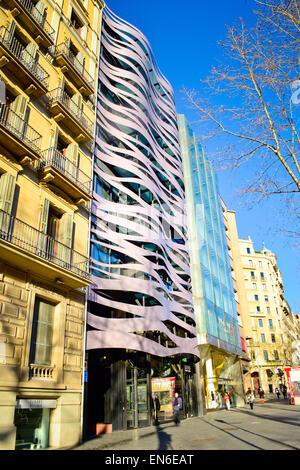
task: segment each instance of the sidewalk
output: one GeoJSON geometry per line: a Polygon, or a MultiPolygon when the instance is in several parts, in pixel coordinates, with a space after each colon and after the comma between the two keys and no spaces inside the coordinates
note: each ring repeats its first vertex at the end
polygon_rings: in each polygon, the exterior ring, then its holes
{"type": "Polygon", "coordinates": [[[226,450],[230,449],[237,450],[291,450],[300,449],[300,407],[289,405],[287,400],[269,399],[263,405],[256,401],[253,410],[246,406],[239,408],[232,408],[231,412],[224,409],[210,412],[203,417],[195,417],[182,420],[178,427],[172,422],[132,430],[119,431],[97,437],[85,442],[72,450],[167,450],[226,450]]]}

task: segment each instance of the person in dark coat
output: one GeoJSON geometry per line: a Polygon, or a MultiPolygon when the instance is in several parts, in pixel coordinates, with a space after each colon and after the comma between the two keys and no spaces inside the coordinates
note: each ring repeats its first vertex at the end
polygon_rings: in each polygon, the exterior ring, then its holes
{"type": "Polygon", "coordinates": [[[182,400],[179,396],[178,393],[175,393],[175,396],[172,402],[173,408],[174,418],[173,418],[176,425],[178,425],[180,422],[180,411],[182,408],[182,400]]]}
{"type": "Polygon", "coordinates": [[[282,391],[284,398],[285,400],[287,397],[287,389],[286,385],[284,385],[282,391]]]}
{"type": "Polygon", "coordinates": [[[275,394],[277,395],[278,401],[280,398],[280,391],[278,387],[275,388],[275,394]]]}
{"type": "Polygon", "coordinates": [[[154,424],[158,424],[158,413],[160,409],[160,402],[158,397],[155,393],[154,395],[153,393],[151,403],[152,407],[152,411],[153,421],[154,424]]]}

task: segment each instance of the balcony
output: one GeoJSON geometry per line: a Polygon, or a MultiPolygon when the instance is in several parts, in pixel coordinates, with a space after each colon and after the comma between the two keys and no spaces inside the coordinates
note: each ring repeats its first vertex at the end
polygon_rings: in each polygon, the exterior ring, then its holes
{"type": "Polygon", "coordinates": [[[66,43],[62,43],[56,47],[54,52],[54,56],[63,73],[70,78],[70,79],[79,90],[84,96],[88,96],[94,93],[94,80],[85,69],[83,64],[79,61],[69,48],[66,43]]]}
{"type": "Polygon", "coordinates": [[[26,271],[29,271],[46,278],[50,281],[54,282],[58,282],[72,288],[84,287],[90,285],[89,274],[89,259],[65,245],[59,242],[48,235],[36,229],[4,211],[0,210],[0,258],[4,261],[26,271]]]}
{"type": "Polygon", "coordinates": [[[29,378],[32,379],[44,379],[53,380],[54,378],[55,366],[47,366],[32,364],[30,364],[29,369],[29,378]]]}
{"type": "Polygon", "coordinates": [[[41,135],[37,132],[23,119],[11,110],[9,106],[0,104],[0,144],[18,159],[21,164],[26,164],[39,159],[40,155],[41,135]]]}
{"type": "Polygon", "coordinates": [[[62,88],[58,88],[48,93],[49,103],[49,112],[56,122],[61,122],[69,131],[74,137],[77,142],[88,142],[94,138],[94,127],[93,123],[72,100],[72,99],[62,88]]]}
{"type": "Polygon", "coordinates": [[[35,97],[39,97],[42,95],[47,93],[48,89],[49,74],[36,62],[36,60],[16,38],[12,36],[6,28],[2,26],[0,29],[0,68],[4,68],[10,72],[23,86],[27,94],[35,97]]]}
{"type": "Polygon", "coordinates": [[[13,17],[17,17],[18,21],[22,24],[35,40],[39,44],[46,48],[47,48],[54,44],[55,31],[48,22],[42,14],[36,9],[36,5],[30,0],[4,0],[5,2],[12,11],[13,17]]]}
{"type": "Polygon", "coordinates": [[[41,158],[39,166],[39,176],[42,182],[50,183],[55,185],[69,195],[74,201],[77,204],[88,202],[92,197],[92,179],[83,172],[73,163],[55,148],[49,148],[41,153],[41,158]]]}

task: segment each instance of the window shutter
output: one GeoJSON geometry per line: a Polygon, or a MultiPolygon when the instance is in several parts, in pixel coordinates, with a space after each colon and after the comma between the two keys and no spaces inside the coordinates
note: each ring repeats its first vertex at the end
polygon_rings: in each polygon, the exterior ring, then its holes
{"type": "Polygon", "coordinates": [[[84,71],[85,56],[82,52],[78,52],[77,56],[76,54],[76,59],[77,59],[75,63],[77,69],[82,75],[84,71]]]}
{"type": "Polygon", "coordinates": [[[13,131],[19,133],[17,134],[22,134],[25,126],[25,117],[27,108],[27,104],[28,100],[25,96],[21,95],[18,95],[15,100],[11,103],[10,108],[13,112],[14,113],[10,113],[9,121],[10,127],[11,125],[13,131]]]}
{"type": "Polygon", "coordinates": [[[46,234],[47,232],[48,218],[49,214],[50,202],[46,199],[44,199],[44,202],[41,214],[40,221],[40,231],[46,234]]]}
{"type": "Polygon", "coordinates": [[[72,144],[69,144],[66,150],[66,171],[72,178],[76,179],[77,175],[78,157],[78,144],[74,143],[70,143],[72,144]]]}
{"type": "Polygon", "coordinates": [[[73,232],[73,214],[65,213],[61,218],[58,238],[61,245],[59,245],[59,259],[65,263],[70,264],[71,260],[71,252],[73,232]]]}
{"type": "Polygon", "coordinates": [[[41,212],[40,221],[40,232],[38,236],[38,244],[37,244],[40,250],[45,254],[47,249],[47,230],[49,213],[50,203],[47,199],[44,199],[43,207],[41,212]]]}
{"type": "Polygon", "coordinates": [[[6,173],[1,176],[0,181],[0,231],[7,233],[8,231],[11,211],[12,209],[16,180],[15,176],[8,173],[6,173]]]}
{"type": "Polygon", "coordinates": [[[71,110],[78,116],[82,115],[81,114],[82,108],[82,97],[80,94],[76,94],[72,96],[70,106],[71,110]]]}
{"type": "Polygon", "coordinates": [[[29,43],[26,47],[23,52],[23,60],[26,64],[32,68],[35,66],[35,61],[37,53],[37,45],[33,43],[29,43]]]}
{"type": "Polygon", "coordinates": [[[61,79],[61,83],[60,87],[63,92],[65,88],[65,78],[63,75],[61,79]]]}
{"type": "Polygon", "coordinates": [[[33,16],[39,25],[43,26],[44,24],[46,10],[46,6],[45,5],[42,1],[38,1],[33,11],[33,16]]]}
{"type": "Polygon", "coordinates": [[[10,23],[8,30],[7,38],[7,42],[10,44],[13,39],[16,27],[16,24],[14,20],[10,23]]]}
{"type": "Polygon", "coordinates": [[[72,244],[73,228],[73,214],[65,213],[61,218],[59,234],[59,241],[68,247],[71,248],[72,244]]]}

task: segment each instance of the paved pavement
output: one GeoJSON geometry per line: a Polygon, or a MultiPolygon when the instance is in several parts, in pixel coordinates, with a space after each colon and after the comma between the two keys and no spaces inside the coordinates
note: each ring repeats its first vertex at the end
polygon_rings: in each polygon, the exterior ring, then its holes
{"type": "Polygon", "coordinates": [[[180,425],[176,426],[173,422],[165,423],[140,429],[115,432],[92,439],[78,446],[74,450],[112,450],[126,451],[157,450],[168,451],[205,450],[300,450],[300,406],[289,405],[287,400],[274,400],[270,399],[263,404],[256,402],[252,411],[247,405],[241,408],[233,408],[229,411],[225,410],[210,411],[203,417],[189,418],[181,421],[180,425]]]}

